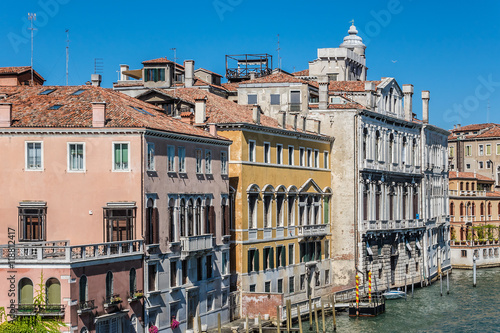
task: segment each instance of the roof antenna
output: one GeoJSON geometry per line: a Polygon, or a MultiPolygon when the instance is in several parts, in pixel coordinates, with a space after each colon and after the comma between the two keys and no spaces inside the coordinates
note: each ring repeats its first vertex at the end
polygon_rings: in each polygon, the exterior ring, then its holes
{"type": "Polygon", "coordinates": [[[490,121],[490,99],[488,99],[487,108],[487,121],[485,122],[489,123],[490,121]]]}
{"type": "Polygon", "coordinates": [[[278,56],[278,69],[282,70],[281,69],[281,64],[280,49],[280,45],[279,34],[277,35],[278,39],[277,44],[278,48],[277,46],[278,56]]]}
{"type": "Polygon", "coordinates": [[[31,31],[31,85],[34,85],[33,76],[33,30],[37,30],[34,28],[33,27],[33,21],[36,20],[36,13],[28,13],[28,19],[29,19],[31,23],[31,27],[27,29],[31,31]]]}
{"type": "Polygon", "coordinates": [[[69,41],[70,43],[69,36],[69,29],[66,29],[65,31],[67,35],[67,37],[66,44],[67,42],[66,49],[66,86],[70,85],[69,84],[69,41]]]}

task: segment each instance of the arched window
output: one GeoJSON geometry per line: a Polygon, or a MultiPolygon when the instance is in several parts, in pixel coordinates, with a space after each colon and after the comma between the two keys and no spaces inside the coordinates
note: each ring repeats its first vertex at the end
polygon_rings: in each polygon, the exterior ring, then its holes
{"type": "Polygon", "coordinates": [[[191,198],[188,202],[187,213],[188,232],[188,236],[193,236],[195,235],[194,226],[194,210],[193,201],[191,198]]]}
{"type": "Polygon", "coordinates": [[[368,184],[364,184],[363,187],[363,220],[365,220],[365,221],[369,219],[369,211],[368,207],[369,193],[369,186],[368,184]]]}
{"type": "Polygon", "coordinates": [[[313,216],[312,220],[312,224],[320,224],[320,210],[321,206],[320,202],[320,198],[319,196],[315,196],[314,199],[313,216]]]}
{"type": "Polygon", "coordinates": [[[463,187],[464,183],[462,182],[460,182],[460,191],[463,191],[463,187]]]}
{"type": "MultiPolygon", "coordinates": [[[[195,235],[201,235],[202,233],[201,227],[202,225],[202,202],[200,198],[199,197],[196,201],[195,214],[195,235]]],[[[209,206],[207,203],[207,207],[205,215],[206,215],[206,224],[205,233],[207,234],[211,232],[211,229],[209,215],[209,206]]],[[[208,198],[207,201],[208,203],[208,198]]]]}
{"type": "Polygon", "coordinates": [[[394,146],[394,136],[392,132],[389,137],[389,146],[388,155],[388,159],[390,163],[394,163],[394,150],[393,152],[394,146]]]}
{"type": "Polygon", "coordinates": [[[47,280],[46,285],[46,292],[47,304],[61,304],[61,288],[59,280],[55,278],[51,278],[47,280]]]}
{"type": "Polygon", "coordinates": [[[418,157],[417,152],[418,154],[417,145],[417,140],[415,139],[413,139],[412,150],[412,162],[411,160],[412,165],[417,166],[418,164],[418,157]]]}
{"type": "Polygon", "coordinates": [[[205,233],[209,233],[213,235],[215,238],[216,234],[216,220],[215,211],[210,198],[206,198],[205,201],[205,233]]]}
{"type": "Polygon", "coordinates": [[[283,210],[285,196],[284,193],[280,193],[282,192],[276,194],[276,225],[280,227],[284,226],[284,208],[283,210]]]}
{"type": "Polygon", "coordinates": [[[362,147],[362,156],[363,160],[367,158],[367,145],[368,133],[368,129],[366,128],[363,129],[362,147]]]}
{"type": "Polygon", "coordinates": [[[28,278],[22,278],[19,282],[19,296],[18,300],[19,304],[21,304],[28,305],[33,304],[33,285],[32,281],[28,278]]]}
{"type": "Polygon", "coordinates": [[[485,215],[484,208],[484,203],[481,203],[480,206],[480,215],[483,216],[485,215]]]}
{"type": "Polygon", "coordinates": [[[248,228],[250,229],[257,228],[257,210],[258,194],[256,193],[249,193],[248,196],[248,214],[249,216],[248,221],[249,225],[248,228]]]}
{"type": "Polygon", "coordinates": [[[230,212],[229,208],[227,204],[228,200],[225,199],[227,198],[223,198],[221,202],[221,208],[222,226],[221,224],[222,230],[222,234],[223,236],[231,234],[230,233],[230,227],[229,223],[230,217],[230,212]]]}
{"type": "Polygon", "coordinates": [[[180,228],[181,228],[180,232],[180,236],[183,237],[187,236],[186,229],[186,209],[185,200],[183,199],[181,199],[180,204],[180,215],[179,213],[180,221],[180,228]]]}
{"type": "Polygon", "coordinates": [[[395,195],[394,186],[391,186],[389,190],[389,220],[394,220],[394,201],[395,195]]]}
{"type": "Polygon", "coordinates": [[[487,212],[488,216],[491,216],[492,214],[492,205],[490,201],[488,204],[487,212]]]}
{"type": "Polygon", "coordinates": [[[476,210],[475,212],[476,207],[475,203],[472,203],[472,211],[470,215],[475,216],[476,214],[476,210]]]}
{"type": "Polygon", "coordinates": [[[419,203],[418,194],[418,190],[416,187],[413,193],[413,219],[415,219],[417,218],[417,214],[419,214],[418,207],[419,206],[418,201],[419,203]]]}
{"type": "Polygon", "coordinates": [[[295,225],[295,209],[296,211],[295,203],[296,197],[295,193],[291,193],[289,192],[287,197],[288,213],[288,225],[291,226],[295,225]]]}
{"type": "Polygon", "coordinates": [[[136,271],[136,269],[135,268],[131,268],[129,276],[129,289],[130,297],[134,297],[135,294],[137,290],[136,271]]]}
{"type": "Polygon", "coordinates": [[[169,239],[172,243],[173,242],[177,241],[177,236],[175,220],[175,213],[174,215],[175,209],[175,201],[172,197],[169,201],[168,213],[169,219],[169,239]]]}
{"type": "Polygon", "coordinates": [[[154,207],[154,202],[151,198],[147,200],[146,219],[146,236],[147,244],[159,244],[158,230],[159,220],[158,212],[158,208],[154,207]]]}
{"type": "Polygon", "coordinates": [[[110,271],[108,271],[106,277],[106,299],[107,301],[112,297],[114,292],[113,287],[114,289],[113,277],[113,273],[110,271]]]}
{"type": "Polygon", "coordinates": [[[264,194],[263,200],[264,208],[264,227],[267,228],[271,228],[272,226],[272,201],[273,197],[272,194],[264,194]]]}
{"type": "Polygon", "coordinates": [[[380,132],[378,131],[376,131],[375,140],[375,156],[374,160],[377,161],[379,161],[380,155],[379,148],[380,150],[380,132]]]}
{"type": "Polygon", "coordinates": [[[382,194],[380,185],[376,185],[375,200],[375,218],[376,220],[380,220],[381,206],[381,194],[382,194]]]}
{"type": "Polygon", "coordinates": [[[450,204],[450,215],[453,216],[455,215],[454,210],[454,204],[452,201],[450,204]]]}
{"type": "Polygon", "coordinates": [[[469,191],[469,182],[466,182],[466,191],[469,191]]]}
{"type": "Polygon", "coordinates": [[[464,203],[462,203],[464,202],[460,203],[460,216],[464,216],[465,214],[464,207],[464,203]]]}
{"type": "Polygon", "coordinates": [[[80,278],[79,285],[79,299],[81,303],[84,302],[88,301],[88,283],[86,275],[82,275],[80,278]]]}
{"type": "Polygon", "coordinates": [[[405,137],[403,137],[403,141],[402,146],[403,144],[402,151],[402,164],[407,164],[407,147],[408,149],[407,138],[405,137]]]}
{"type": "Polygon", "coordinates": [[[408,191],[407,187],[403,187],[403,194],[402,211],[402,218],[403,220],[407,219],[407,211],[408,195],[408,191]]]}

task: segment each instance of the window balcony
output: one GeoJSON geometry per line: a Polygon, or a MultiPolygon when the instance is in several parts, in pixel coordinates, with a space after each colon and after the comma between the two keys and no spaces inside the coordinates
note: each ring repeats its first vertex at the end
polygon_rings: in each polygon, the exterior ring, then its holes
{"type": "Polygon", "coordinates": [[[409,229],[422,228],[424,227],[424,223],[422,219],[413,219],[409,220],[378,220],[362,221],[362,227],[364,231],[370,231],[391,230],[398,230],[409,229]]]}
{"type": "Polygon", "coordinates": [[[188,256],[194,254],[198,252],[208,251],[212,249],[213,245],[212,238],[212,234],[207,234],[205,235],[191,236],[185,237],[181,237],[181,243],[182,253],[184,256],[188,256]]]}
{"type": "Polygon", "coordinates": [[[15,316],[34,316],[38,315],[42,317],[60,317],[58,318],[64,317],[65,310],[65,306],[62,304],[45,304],[41,305],[29,304],[15,304],[15,316]]]}
{"type": "Polygon", "coordinates": [[[97,306],[95,306],[95,300],[89,300],[85,301],[80,301],[78,305],[78,309],[77,312],[80,316],[80,314],[88,313],[97,308],[97,306]]]}
{"type": "Polygon", "coordinates": [[[300,225],[296,227],[297,232],[297,236],[302,237],[319,237],[326,236],[328,233],[328,224],[320,224],[316,225],[300,225]]]}
{"type": "Polygon", "coordinates": [[[467,191],[461,190],[450,190],[449,193],[450,196],[457,196],[476,197],[485,197],[486,195],[489,191],[482,190],[478,191],[474,190],[465,190],[467,191]]]}
{"type": "Polygon", "coordinates": [[[109,308],[117,306],[121,303],[122,303],[122,300],[119,294],[116,294],[107,296],[106,297],[104,305],[104,308],[109,308]]]}
{"type": "Polygon", "coordinates": [[[144,294],[142,290],[136,290],[133,294],[128,297],[128,302],[131,303],[137,301],[138,301],[143,298],[144,298],[144,294]]]}
{"type": "Polygon", "coordinates": [[[298,111],[301,111],[301,104],[299,103],[289,103],[289,111],[293,112],[296,111],[294,112],[298,111]]]}

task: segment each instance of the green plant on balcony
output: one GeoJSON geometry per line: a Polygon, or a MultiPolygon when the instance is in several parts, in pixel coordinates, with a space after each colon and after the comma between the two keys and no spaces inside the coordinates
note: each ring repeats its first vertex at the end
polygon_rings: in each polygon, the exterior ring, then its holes
{"type": "Polygon", "coordinates": [[[110,302],[108,303],[113,304],[121,303],[122,301],[122,299],[118,296],[113,296],[110,298],[110,302]]]}

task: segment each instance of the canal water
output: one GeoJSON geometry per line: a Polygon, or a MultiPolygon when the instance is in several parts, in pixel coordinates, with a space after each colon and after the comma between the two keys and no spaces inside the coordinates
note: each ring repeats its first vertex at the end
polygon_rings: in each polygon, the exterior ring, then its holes
{"type": "MultiPolygon", "coordinates": [[[[386,305],[386,312],[378,317],[367,317],[357,318],[349,317],[345,311],[337,314],[337,332],[489,332],[500,332],[500,268],[477,270],[477,287],[473,288],[472,270],[454,270],[450,277],[450,295],[446,294],[446,278],[443,279],[443,297],[440,296],[440,281],[435,281],[432,286],[415,289],[413,299],[409,288],[407,300],[387,300],[386,305]]],[[[327,332],[333,332],[333,324],[332,317],[327,317],[327,332]]],[[[309,332],[309,322],[305,320],[304,333],[309,332]]],[[[320,317],[320,331],[321,329],[321,314],[320,317]]]]}

